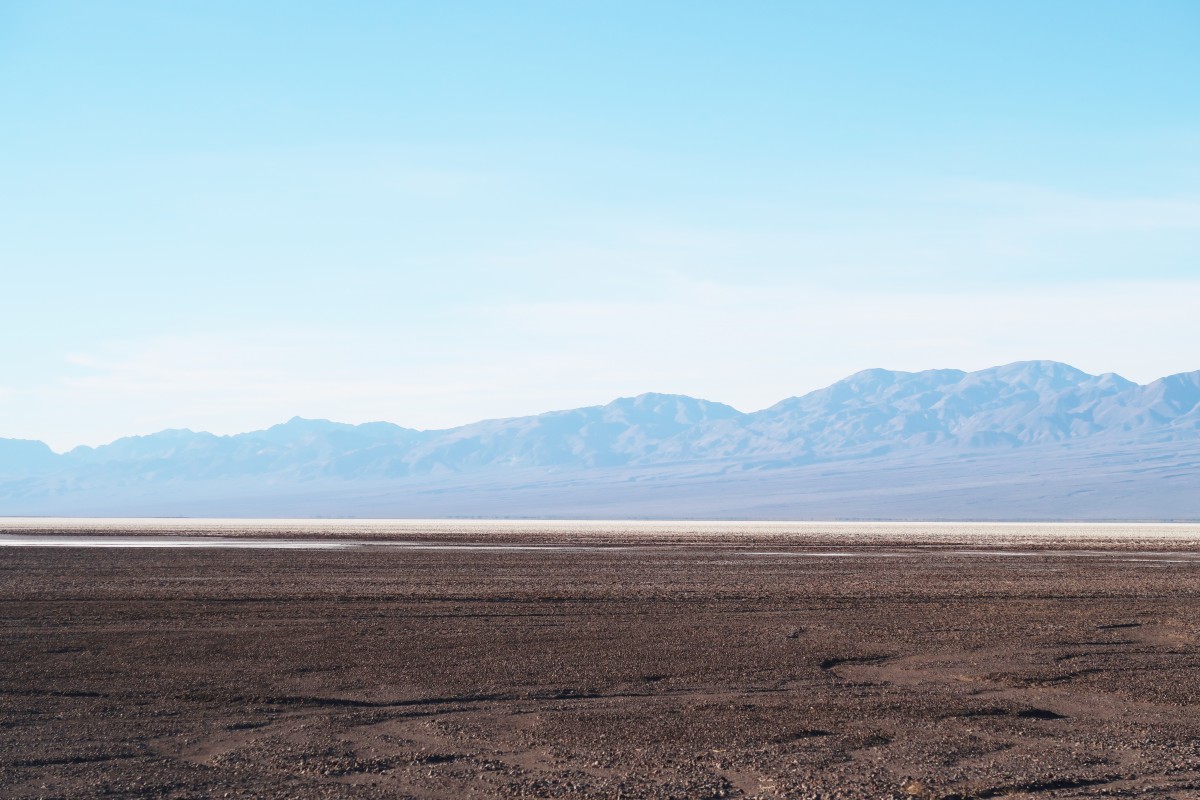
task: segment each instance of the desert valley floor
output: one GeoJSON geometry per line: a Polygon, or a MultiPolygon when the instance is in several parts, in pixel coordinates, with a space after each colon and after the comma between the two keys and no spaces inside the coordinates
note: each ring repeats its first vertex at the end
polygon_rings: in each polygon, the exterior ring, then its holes
{"type": "Polygon", "coordinates": [[[296,522],[5,520],[0,529],[0,797],[366,797],[795,798],[1200,797],[1200,525],[1059,525],[410,522],[296,522]]]}

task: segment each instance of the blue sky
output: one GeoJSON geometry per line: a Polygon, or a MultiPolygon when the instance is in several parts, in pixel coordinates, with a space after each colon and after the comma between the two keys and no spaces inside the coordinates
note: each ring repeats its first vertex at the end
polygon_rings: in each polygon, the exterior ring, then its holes
{"type": "Polygon", "coordinates": [[[654,3],[0,2],[0,263],[6,288],[0,356],[0,435],[43,439],[58,449],[174,426],[233,433],[299,415],[433,427],[593,403],[650,390],[689,393],[753,410],[870,366],[976,368],[1024,358],[1053,358],[1142,381],[1200,366],[1200,5],[1193,2],[654,3]]]}

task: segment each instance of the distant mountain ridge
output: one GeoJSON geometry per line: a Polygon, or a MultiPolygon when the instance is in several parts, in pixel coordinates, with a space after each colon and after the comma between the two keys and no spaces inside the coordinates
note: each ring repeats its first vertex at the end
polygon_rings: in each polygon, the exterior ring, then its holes
{"type": "Polygon", "coordinates": [[[187,430],[168,430],[56,454],[42,443],[0,438],[0,514],[52,506],[53,497],[69,508],[71,496],[119,496],[131,487],[166,486],[185,496],[190,484],[241,481],[247,491],[325,481],[404,483],[471,476],[502,481],[507,474],[586,477],[588,471],[659,469],[683,474],[700,469],[734,475],[833,463],[849,470],[856,461],[885,458],[916,458],[949,463],[967,456],[1017,458],[1057,446],[1136,457],[1139,448],[1200,445],[1200,371],[1177,374],[1141,386],[1112,373],[1093,375],[1054,361],[1026,361],[973,372],[945,369],[913,372],[867,369],[825,388],[747,414],[720,403],[678,395],[648,393],[595,406],[516,418],[488,420],[445,430],[415,430],[384,422],[355,425],[297,418],[265,430],[225,436],[187,430]]]}

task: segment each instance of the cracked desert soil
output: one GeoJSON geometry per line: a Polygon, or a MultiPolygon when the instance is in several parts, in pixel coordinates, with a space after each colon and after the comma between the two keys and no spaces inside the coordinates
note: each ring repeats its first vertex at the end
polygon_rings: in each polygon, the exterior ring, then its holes
{"type": "MultiPolygon", "coordinates": [[[[0,797],[366,797],[795,798],[1200,797],[1200,536],[1004,535],[965,527],[930,535],[873,530],[668,531],[429,527],[404,530],[405,543],[481,546],[457,550],[387,545],[388,532],[343,534],[367,544],[329,550],[0,547],[0,797]]],[[[317,536],[281,527],[268,535],[317,536]]]]}

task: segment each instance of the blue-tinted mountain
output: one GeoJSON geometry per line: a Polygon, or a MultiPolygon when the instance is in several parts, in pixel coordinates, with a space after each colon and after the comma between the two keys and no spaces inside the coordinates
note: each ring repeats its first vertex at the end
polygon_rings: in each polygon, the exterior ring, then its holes
{"type": "MultiPolygon", "coordinates": [[[[1197,474],[1186,455],[1200,446],[1200,371],[1169,376],[1142,386],[1113,374],[1092,375],[1056,361],[1028,361],[972,372],[948,369],[913,372],[867,369],[825,388],[747,414],[720,403],[678,395],[646,394],[601,405],[516,418],[488,420],[446,430],[418,431],[383,422],[354,425],[297,418],[267,429],[228,436],[185,430],[168,430],[56,454],[39,442],[0,439],[0,513],[46,512],[35,498],[54,497],[67,509],[73,496],[118,496],[164,486],[181,498],[201,490],[218,507],[231,492],[250,498],[310,486],[372,487],[373,496],[398,496],[414,486],[475,479],[502,491],[547,492],[550,485],[581,485],[602,474],[609,484],[620,478],[673,485],[681,498],[702,476],[723,475],[727,485],[748,491],[754,476],[833,465],[851,475],[855,464],[942,465],[960,471],[964,463],[1018,466],[1067,454],[1088,454],[1084,472],[1104,462],[1104,481],[1124,480],[1149,460],[1179,462],[1173,481],[1189,487],[1197,474]]],[[[337,514],[350,507],[334,502],[337,514]]]]}
{"type": "Polygon", "coordinates": [[[4,438],[0,438],[0,475],[12,475],[16,476],[42,473],[57,468],[63,460],[46,445],[40,441],[4,438]]]}

